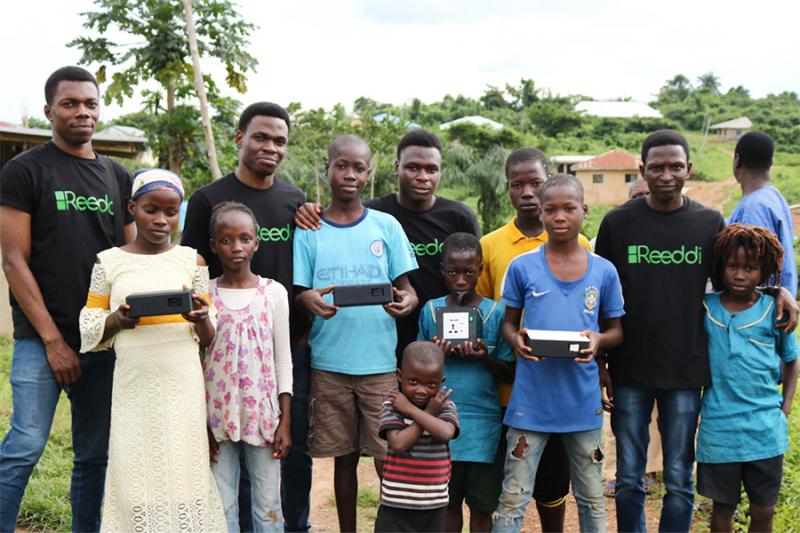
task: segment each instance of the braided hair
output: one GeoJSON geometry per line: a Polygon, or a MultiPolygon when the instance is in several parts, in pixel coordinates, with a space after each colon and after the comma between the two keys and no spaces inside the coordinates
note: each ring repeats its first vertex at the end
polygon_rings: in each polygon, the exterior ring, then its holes
{"type": "Polygon", "coordinates": [[[724,289],[724,275],[726,263],[740,248],[744,248],[747,255],[756,259],[761,269],[762,278],[759,283],[763,285],[779,286],[784,251],[780,242],[774,234],[766,228],[736,223],[725,227],[716,237],[711,273],[711,279],[714,289],[718,291],[724,289]]]}
{"type": "Polygon", "coordinates": [[[209,235],[211,239],[214,239],[215,232],[222,216],[228,213],[237,211],[249,216],[252,220],[254,228],[254,232],[257,232],[258,226],[255,216],[252,210],[242,203],[231,201],[225,201],[218,204],[213,208],[209,224],[209,235]]]}

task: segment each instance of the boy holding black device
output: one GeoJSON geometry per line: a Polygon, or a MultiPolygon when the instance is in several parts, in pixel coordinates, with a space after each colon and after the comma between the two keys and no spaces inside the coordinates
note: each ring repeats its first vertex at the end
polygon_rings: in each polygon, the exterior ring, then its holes
{"type": "Polygon", "coordinates": [[[419,324],[419,340],[431,340],[442,346],[446,355],[445,368],[449,387],[454,391],[451,398],[458,406],[461,417],[460,436],[449,443],[453,461],[449,492],[449,500],[444,530],[460,532],[463,528],[462,505],[465,498],[470,510],[470,532],[491,531],[491,514],[496,509],[502,481],[503,463],[497,456],[502,431],[501,408],[495,378],[510,383],[513,379],[513,354],[501,331],[505,310],[502,304],[476,294],[475,288],[482,271],[482,255],[479,238],[467,233],[455,233],[446,239],[443,245],[441,270],[449,295],[428,301],[422,308],[419,324]],[[471,326],[477,322],[479,327],[471,326]]]}
{"type": "Polygon", "coordinates": [[[615,269],[609,262],[581,248],[577,238],[587,209],[580,180],[570,175],[556,175],[545,181],[540,193],[542,222],[549,236],[548,243],[513,260],[506,275],[502,297],[507,309],[502,332],[518,356],[514,386],[504,422],[509,428],[507,439],[508,447],[501,498],[494,519],[494,531],[519,531],[532,491],[541,454],[551,434],[560,433],[570,459],[570,475],[578,506],[581,531],[606,531],[601,471],[603,453],[601,447],[602,412],[597,364],[594,360],[599,351],[615,346],[622,341],[621,317],[624,313],[621,286],[615,269]],[[526,343],[526,329],[553,330],[570,330],[589,338],[589,347],[580,351],[580,357],[538,357],[526,343]],[[519,329],[524,310],[523,330],[519,329]]]}
{"type": "Polygon", "coordinates": [[[317,231],[296,230],[294,241],[294,282],[298,291],[296,302],[299,308],[315,316],[308,342],[311,347],[311,388],[309,448],[311,457],[335,457],[334,485],[340,531],[356,531],[357,464],[361,452],[373,456],[380,475],[386,451],[385,443],[378,438],[378,418],[384,399],[395,384],[397,332],[394,319],[409,314],[417,306],[417,298],[406,274],[417,267],[409,242],[398,222],[389,215],[366,208],[361,204],[360,195],[367,180],[371,153],[365,141],[354,135],[342,135],[329,145],[326,172],[331,190],[331,205],[322,212],[321,228],[317,231]],[[384,304],[342,308],[332,303],[332,293],[339,286],[378,284],[392,282],[394,301],[384,304]]]}

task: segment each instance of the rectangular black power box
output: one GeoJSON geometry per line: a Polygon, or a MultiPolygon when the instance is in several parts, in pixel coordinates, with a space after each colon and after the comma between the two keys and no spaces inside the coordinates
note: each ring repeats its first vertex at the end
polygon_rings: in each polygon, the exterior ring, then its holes
{"type": "Polygon", "coordinates": [[[483,338],[483,323],[482,318],[477,308],[465,306],[449,306],[436,308],[437,338],[444,340],[449,340],[454,345],[462,344],[466,341],[475,341],[479,338],[483,338]]]}
{"type": "Polygon", "coordinates": [[[392,285],[388,282],[383,284],[348,285],[349,286],[335,286],[333,290],[333,301],[334,305],[341,307],[371,305],[382,305],[393,301],[392,285]]]}
{"type": "Polygon", "coordinates": [[[191,288],[186,290],[168,291],[161,291],[132,294],[126,297],[126,302],[130,307],[129,316],[134,317],[167,315],[187,313],[192,310],[192,295],[194,291],[191,288]]]}
{"type": "Polygon", "coordinates": [[[582,357],[581,350],[589,347],[589,339],[578,332],[549,330],[527,330],[527,336],[526,343],[532,350],[532,355],[539,357],[567,357],[571,358],[582,357]]]}

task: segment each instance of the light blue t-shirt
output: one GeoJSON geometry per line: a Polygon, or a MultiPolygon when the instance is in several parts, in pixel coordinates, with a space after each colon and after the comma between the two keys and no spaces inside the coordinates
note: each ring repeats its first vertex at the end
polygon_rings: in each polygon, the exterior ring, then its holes
{"type": "MultiPolygon", "coordinates": [[[[578,280],[567,282],[556,279],[546,261],[547,244],[533,251],[519,256],[509,264],[503,287],[503,303],[508,307],[523,309],[523,326],[528,329],[578,331],[586,330],[599,331],[599,320],[624,316],[624,305],[621,285],[615,268],[609,261],[588,251],[588,267],[586,273],[578,280]]],[[[603,420],[597,365],[595,360],[585,364],[576,362],[571,358],[558,358],[552,357],[536,362],[518,357],[514,385],[504,421],[507,426],[525,430],[558,433],[585,431],[600,428],[603,420]]]]}
{"type": "Polygon", "coordinates": [[[781,360],[787,363],[795,360],[800,352],[795,334],[788,334],[774,327],[776,319],[773,297],[763,293],[753,306],[733,315],[721,304],[719,292],[707,294],[704,299],[705,315],[705,327],[708,334],[709,358],[712,385],[704,389],[698,435],[696,458],[698,462],[711,463],[745,462],[771,458],[785,453],[788,445],[788,430],[786,418],[781,409],[783,399],[777,385],[780,374],[781,360]]]}
{"type": "MultiPolygon", "coordinates": [[[[491,373],[480,361],[463,359],[457,356],[447,356],[445,362],[446,386],[452,389],[451,400],[456,404],[459,413],[460,435],[449,442],[452,460],[485,463],[493,463],[502,431],[501,410],[495,377],[491,373]]],[[[501,335],[501,328],[506,310],[503,305],[488,298],[484,298],[477,308],[483,320],[483,334],[482,341],[488,346],[488,356],[507,362],[513,362],[515,358],[510,347],[501,335]]],[[[436,336],[436,308],[446,307],[446,296],[428,301],[420,313],[418,340],[429,340],[436,336]]]]}
{"type": "MultiPolygon", "coordinates": [[[[347,225],[339,225],[322,218],[320,230],[314,231],[296,229],[293,242],[293,273],[295,285],[307,288],[324,288],[330,285],[354,285],[390,282],[418,267],[409,242],[399,223],[391,215],[365,208],[359,220],[347,225]]],[[[395,351],[397,340],[395,321],[380,305],[341,308],[329,321],[315,316],[309,338],[312,368],[351,375],[364,375],[391,372],[397,367],[395,351]]],[[[327,303],[333,303],[333,294],[323,296],[327,303]]]]}
{"type": "Polygon", "coordinates": [[[778,237],[784,249],[784,253],[781,277],[781,285],[787,289],[793,296],[797,296],[798,282],[798,274],[793,245],[793,219],[787,202],[776,188],[770,185],[755,191],[744,196],[736,207],[728,220],[728,224],[737,223],[748,224],[767,228],[778,237]]]}

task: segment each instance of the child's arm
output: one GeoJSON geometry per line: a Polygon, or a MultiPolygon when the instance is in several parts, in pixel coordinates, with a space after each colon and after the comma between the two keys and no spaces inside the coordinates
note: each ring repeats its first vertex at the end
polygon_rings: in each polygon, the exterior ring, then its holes
{"type": "Polygon", "coordinates": [[[322,296],[329,293],[333,290],[334,286],[331,285],[326,288],[318,289],[312,289],[297,287],[298,293],[295,299],[296,304],[302,309],[312,314],[320,317],[326,320],[334,317],[340,308],[329,303],[325,302],[322,296]]]}
{"type": "Polygon", "coordinates": [[[447,442],[455,436],[455,427],[449,422],[438,417],[452,391],[442,387],[435,397],[430,399],[424,411],[411,403],[406,396],[398,391],[390,391],[388,399],[397,411],[415,422],[406,428],[396,432],[395,438],[399,437],[397,445],[387,438],[395,451],[401,453],[411,447],[419,438],[425,429],[436,441],[447,442]],[[412,428],[418,428],[414,431],[407,431],[412,428]]]}
{"type": "Polygon", "coordinates": [[[272,455],[273,459],[281,459],[287,457],[291,446],[291,435],[290,431],[291,425],[290,416],[292,395],[285,392],[279,395],[279,404],[281,413],[279,423],[274,435],[273,444],[273,451],[272,455]]]}
{"type": "Polygon", "coordinates": [[[130,305],[122,303],[115,312],[109,314],[106,319],[101,342],[105,342],[113,337],[123,329],[133,329],[137,324],[140,318],[133,318],[128,315],[130,309],[130,305]]]}
{"type": "Polygon", "coordinates": [[[399,318],[407,315],[413,311],[418,305],[418,298],[416,292],[411,284],[407,275],[403,274],[394,281],[392,292],[396,301],[385,304],[384,307],[389,315],[395,318],[399,318]]]}
{"type": "Polygon", "coordinates": [[[783,391],[783,401],[781,409],[787,417],[789,416],[793,400],[795,394],[799,368],[796,359],[790,362],[785,363],[784,367],[782,393],[783,391]]]}
{"type": "Polygon", "coordinates": [[[588,337],[590,341],[589,347],[580,351],[585,357],[576,357],[574,361],[582,363],[588,363],[600,352],[617,346],[622,342],[623,336],[621,321],[621,317],[600,320],[601,333],[588,330],[584,330],[581,334],[588,337]]]}
{"type": "Polygon", "coordinates": [[[516,356],[535,361],[542,360],[532,354],[532,349],[526,345],[525,340],[526,331],[525,328],[520,329],[519,326],[522,316],[522,309],[508,306],[506,306],[505,318],[502,327],[502,333],[506,341],[511,347],[516,356]]]}

